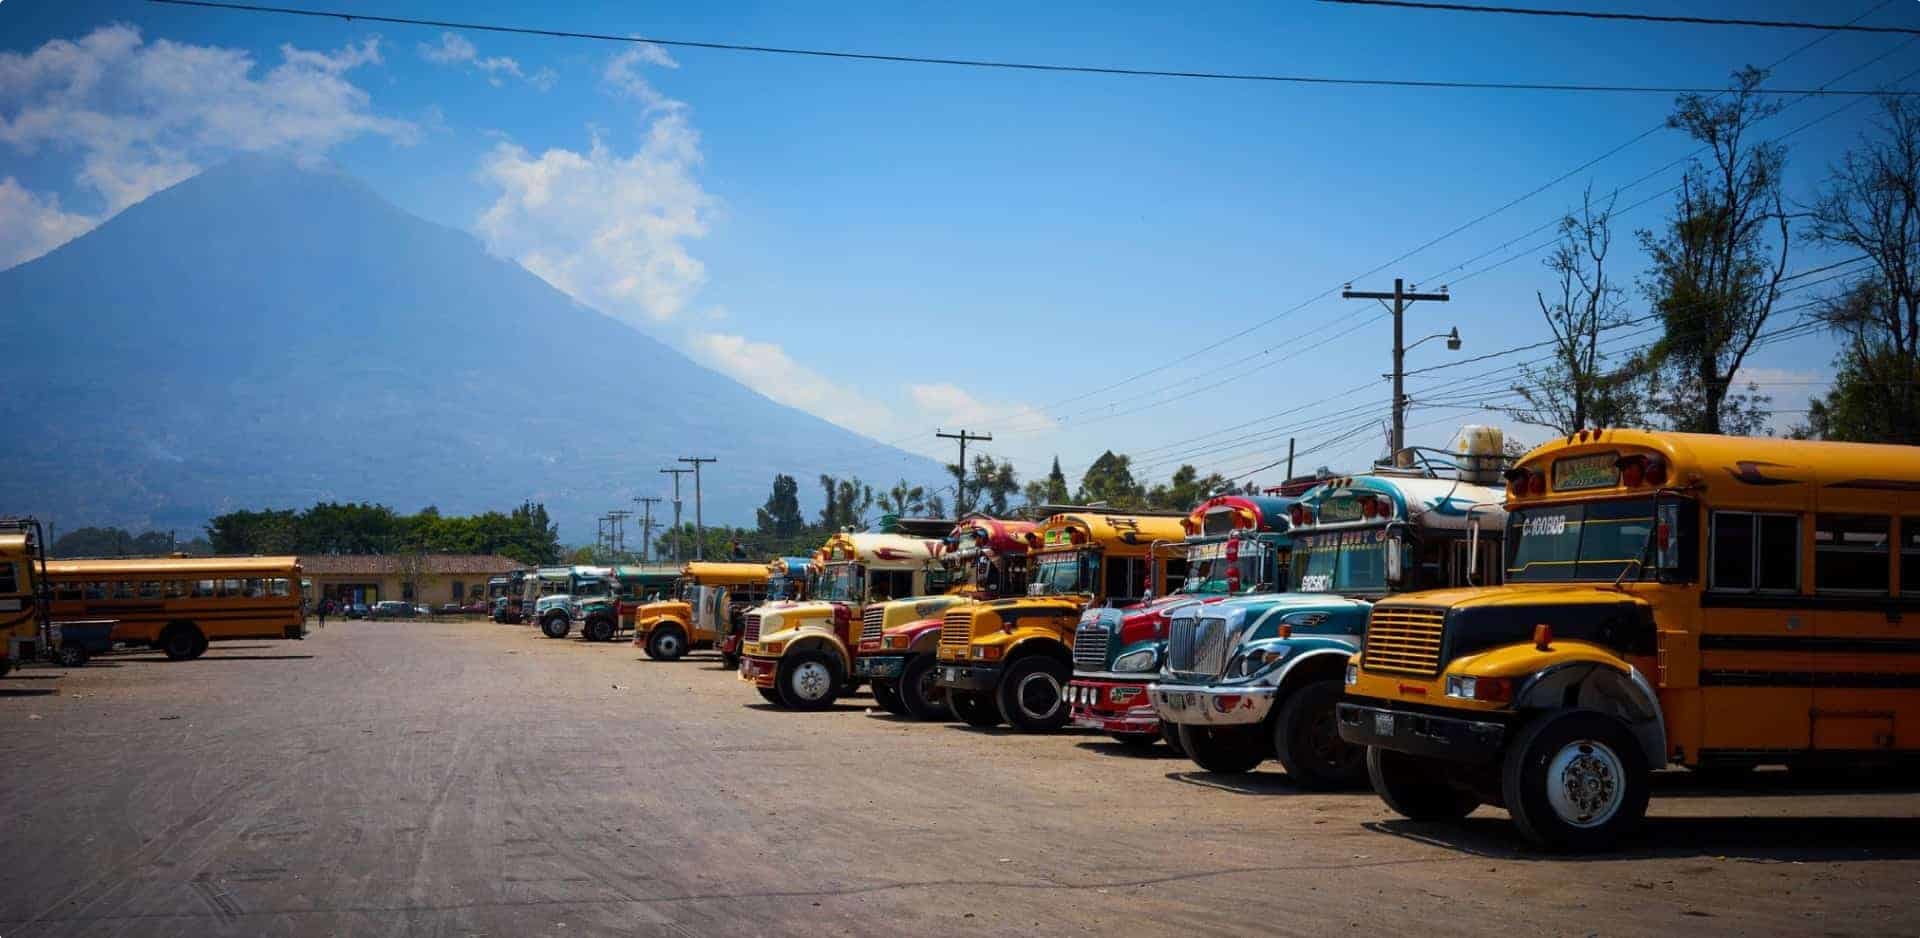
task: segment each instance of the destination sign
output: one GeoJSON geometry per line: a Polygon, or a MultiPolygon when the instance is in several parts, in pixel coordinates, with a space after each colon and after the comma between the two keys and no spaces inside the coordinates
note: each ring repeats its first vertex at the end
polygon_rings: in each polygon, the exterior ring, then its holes
{"type": "Polygon", "coordinates": [[[1363,514],[1359,500],[1351,497],[1335,497],[1322,502],[1318,509],[1318,523],[1325,524],[1350,522],[1362,520],[1363,514]]]}
{"type": "Polygon", "coordinates": [[[1569,491],[1613,487],[1619,483],[1618,453],[1609,452],[1559,459],[1552,464],[1553,489],[1557,491],[1569,491]]]}

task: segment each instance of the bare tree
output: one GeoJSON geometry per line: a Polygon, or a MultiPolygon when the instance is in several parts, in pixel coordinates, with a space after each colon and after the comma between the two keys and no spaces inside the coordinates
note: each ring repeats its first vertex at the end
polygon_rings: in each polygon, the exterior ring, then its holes
{"type": "Polygon", "coordinates": [[[1767,73],[1749,67],[1734,74],[1735,87],[1720,96],[1682,95],[1667,123],[1707,147],[1708,158],[1693,161],[1682,178],[1670,220],[1662,232],[1639,232],[1653,266],[1643,286],[1664,327],[1664,335],[1647,352],[1644,365],[1659,372],[1654,407],[1675,430],[1750,433],[1764,425],[1766,399],[1753,393],[1735,394],[1733,386],[1744,360],[1773,312],[1791,241],[1779,183],[1786,152],[1778,143],[1752,139],[1755,125],[1778,112],[1779,104],[1756,92],[1767,73]]]}
{"type": "Polygon", "coordinates": [[[1551,293],[1536,291],[1541,314],[1553,334],[1553,356],[1549,365],[1523,366],[1521,380],[1513,386],[1525,404],[1504,409],[1511,417],[1523,423],[1550,428],[1563,435],[1591,426],[1621,426],[1639,422],[1640,410],[1627,373],[1610,370],[1599,347],[1601,333],[1627,322],[1622,292],[1608,266],[1612,237],[1611,218],[1617,194],[1597,206],[1590,187],[1585,193],[1578,213],[1565,215],[1559,226],[1561,241],[1544,263],[1556,279],[1551,293]]]}
{"type": "Polygon", "coordinates": [[[1821,318],[1848,341],[1839,356],[1835,387],[1824,400],[1814,402],[1810,421],[1824,437],[1920,444],[1920,310],[1920,103],[1891,95],[1882,100],[1883,114],[1874,134],[1867,135],[1834,166],[1814,210],[1806,238],[1813,243],[1859,251],[1872,265],[1823,306],[1821,318]]]}

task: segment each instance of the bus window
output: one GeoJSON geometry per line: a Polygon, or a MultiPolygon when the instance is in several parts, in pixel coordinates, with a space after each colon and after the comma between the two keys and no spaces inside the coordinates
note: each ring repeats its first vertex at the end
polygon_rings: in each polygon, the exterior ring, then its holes
{"type": "Polygon", "coordinates": [[[266,581],[268,595],[278,597],[291,596],[291,581],[286,578],[273,578],[266,581]]]}
{"type": "Polygon", "coordinates": [[[190,594],[190,581],[178,580],[169,580],[164,583],[164,598],[173,599],[184,598],[190,594]]]}
{"type": "Polygon", "coordinates": [[[238,597],[244,595],[244,580],[237,578],[228,578],[221,581],[221,595],[225,597],[238,597]]]}
{"type": "Polygon", "coordinates": [[[1799,516],[1731,511],[1715,511],[1712,518],[1711,549],[1712,589],[1745,592],[1797,592],[1799,588],[1800,554],[1799,516]]]}
{"type": "Polygon", "coordinates": [[[265,596],[265,590],[264,581],[259,578],[249,578],[244,581],[243,590],[244,597],[253,598],[258,598],[265,596]]]}
{"type": "Polygon", "coordinates": [[[1885,595],[1890,591],[1890,573],[1889,552],[1890,518],[1883,516],[1818,514],[1815,519],[1815,590],[1823,592],[1867,593],[1885,595]]]}
{"type": "Polygon", "coordinates": [[[209,598],[215,596],[217,592],[216,580],[204,579],[194,582],[192,596],[196,598],[209,598]]]}
{"type": "Polygon", "coordinates": [[[1920,517],[1902,517],[1900,524],[1902,542],[1900,583],[1902,595],[1920,596],[1920,517]]]}
{"type": "Polygon", "coordinates": [[[111,597],[117,599],[129,599],[134,598],[134,584],[130,581],[122,580],[111,582],[111,597]]]}
{"type": "Polygon", "coordinates": [[[138,596],[142,599],[160,599],[163,594],[161,581],[141,581],[138,585],[138,596]]]}
{"type": "Polygon", "coordinates": [[[12,594],[20,592],[16,570],[16,564],[9,562],[0,565],[0,594],[12,594]]]}
{"type": "Polygon", "coordinates": [[[79,600],[83,598],[83,588],[81,583],[69,581],[62,581],[54,584],[53,591],[53,598],[57,600],[79,600]]]}

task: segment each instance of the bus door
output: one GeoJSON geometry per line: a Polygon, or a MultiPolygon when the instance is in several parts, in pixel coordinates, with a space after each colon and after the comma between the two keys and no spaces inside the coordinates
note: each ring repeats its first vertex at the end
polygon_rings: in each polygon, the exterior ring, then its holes
{"type": "Polygon", "coordinates": [[[688,639],[692,642],[715,641],[726,632],[726,615],[727,611],[726,592],[725,587],[703,585],[696,587],[692,613],[692,629],[694,634],[688,639]]]}

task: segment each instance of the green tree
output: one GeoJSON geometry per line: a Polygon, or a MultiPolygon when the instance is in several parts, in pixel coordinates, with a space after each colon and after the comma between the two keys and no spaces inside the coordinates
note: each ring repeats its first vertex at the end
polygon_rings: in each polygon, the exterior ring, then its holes
{"type": "Polygon", "coordinates": [[[973,460],[972,477],[968,483],[971,511],[982,512],[994,517],[1006,517],[1011,511],[1010,498],[1021,491],[1016,472],[1011,461],[1001,462],[986,454],[979,454],[973,460]]]}
{"type": "Polygon", "coordinates": [[[1132,475],[1129,457],[1107,450],[1091,464],[1083,476],[1074,500],[1084,504],[1103,502],[1113,508],[1133,508],[1143,506],[1146,492],[1132,475]]]}
{"type": "Polygon", "coordinates": [[[1780,182],[1786,151],[1779,144],[1751,139],[1754,126],[1777,113],[1781,104],[1757,91],[1767,73],[1750,67],[1734,74],[1734,88],[1720,96],[1681,95],[1667,122],[1710,150],[1708,161],[1694,160],[1683,175],[1669,221],[1663,231],[1640,231],[1640,240],[1650,256],[1651,268],[1643,287],[1665,331],[1644,358],[1644,366],[1657,372],[1654,409],[1676,430],[1712,433],[1752,433],[1764,426],[1768,401],[1750,384],[1742,395],[1733,386],[1745,358],[1773,313],[1790,241],[1780,182]]]}
{"type": "Polygon", "coordinates": [[[1183,511],[1188,511],[1205,499],[1217,494],[1237,493],[1239,489],[1227,478],[1215,472],[1201,478],[1194,466],[1184,464],[1176,470],[1167,484],[1155,486],[1148,492],[1146,501],[1149,507],[1183,511]]]}
{"type": "Polygon", "coordinates": [[[1822,320],[1845,341],[1836,363],[1835,383],[1824,399],[1811,403],[1807,427],[1801,429],[1826,439],[1920,444],[1920,102],[1890,96],[1882,101],[1882,119],[1833,168],[1813,212],[1807,239],[1817,244],[1860,252],[1872,263],[1820,312],[1822,320]]]}
{"type": "Polygon", "coordinates": [[[1554,350],[1549,363],[1543,366],[1522,365],[1522,377],[1513,387],[1524,403],[1503,410],[1519,422],[1553,429],[1557,434],[1569,435],[1583,428],[1629,426],[1640,422],[1641,389],[1634,385],[1635,368],[1611,368],[1599,346],[1600,334],[1628,322],[1621,289],[1610,270],[1614,198],[1597,207],[1588,188],[1578,214],[1567,214],[1559,223],[1560,243],[1544,263],[1554,277],[1552,293],[1536,291],[1539,309],[1552,334],[1554,350]]]}
{"type": "Polygon", "coordinates": [[[800,508],[797,495],[798,489],[797,481],[791,476],[775,474],[769,498],[763,506],[756,510],[756,521],[758,532],[764,536],[784,541],[789,540],[799,535],[806,527],[805,519],[800,508]]]}
{"type": "Polygon", "coordinates": [[[861,530],[867,527],[867,515],[874,503],[874,494],[871,487],[855,477],[840,479],[823,473],[818,479],[823,490],[824,502],[820,517],[820,526],[827,534],[847,528],[861,530]]]}
{"type": "Polygon", "coordinates": [[[889,489],[877,494],[876,502],[882,512],[905,517],[924,514],[927,510],[927,494],[923,486],[913,486],[906,479],[902,479],[889,489]]]}

